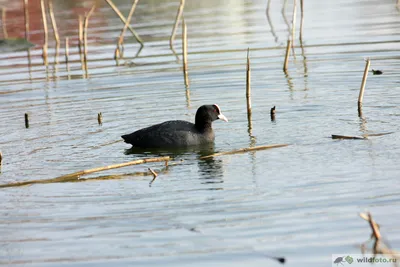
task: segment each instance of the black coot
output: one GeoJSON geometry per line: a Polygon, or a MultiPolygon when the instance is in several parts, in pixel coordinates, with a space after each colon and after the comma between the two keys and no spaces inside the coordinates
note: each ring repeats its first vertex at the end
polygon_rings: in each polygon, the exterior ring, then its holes
{"type": "Polygon", "coordinates": [[[218,119],[229,121],[222,113],[218,105],[214,104],[215,105],[204,105],[197,109],[195,120],[195,124],[185,121],[180,120],[168,121],[145,128],[139,130],[129,134],[121,136],[126,143],[132,144],[133,147],[146,148],[178,148],[192,146],[196,146],[210,143],[214,141],[215,137],[213,130],[211,126],[212,122],[218,119]]]}

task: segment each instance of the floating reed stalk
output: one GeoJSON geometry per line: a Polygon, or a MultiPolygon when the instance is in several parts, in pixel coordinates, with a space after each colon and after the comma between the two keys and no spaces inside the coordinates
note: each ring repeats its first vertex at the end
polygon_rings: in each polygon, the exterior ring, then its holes
{"type": "Polygon", "coordinates": [[[139,0],[134,0],[131,8],[127,19],[126,20],[123,28],[121,31],[118,41],[117,47],[115,53],[115,59],[118,59],[119,57],[123,57],[123,55],[120,49],[123,44],[124,40],[124,37],[126,30],[130,24],[130,22],[131,20],[136,7],[139,0]]]}
{"type": "Polygon", "coordinates": [[[358,100],[358,104],[359,108],[361,108],[363,100],[364,92],[367,78],[370,65],[370,60],[369,57],[366,61],[366,63],[363,77],[360,89],[360,91],[358,100]]]}
{"type": "Polygon", "coordinates": [[[25,39],[28,40],[29,38],[29,11],[28,0],[24,0],[24,11],[25,27],[25,39]]]}
{"type": "Polygon", "coordinates": [[[24,114],[25,122],[25,127],[28,128],[29,128],[29,117],[28,113],[26,113],[24,114]]]}
{"type": "Polygon", "coordinates": [[[284,62],[283,71],[286,72],[287,72],[287,68],[289,59],[290,51],[291,44],[291,40],[288,40],[287,43],[285,58],[284,62]]]}
{"type": "Polygon", "coordinates": [[[200,159],[205,159],[219,156],[226,155],[236,154],[240,153],[244,153],[252,151],[264,150],[273,148],[284,147],[289,145],[287,144],[276,144],[272,145],[268,145],[252,147],[244,148],[239,149],[230,151],[217,153],[205,156],[200,157],[200,159]]]}
{"type": "Polygon", "coordinates": [[[83,36],[84,40],[84,59],[85,73],[86,79],[88,76],[88,72],[87,55],[87,46],[88,48],[87,39],[88,31],[89,19],[96,7],[96,5],[93,5],[89,12],[85,17],[84,26],[83,36]]]}
{"type": "MultiPolygon", "coordinates": [[[[63,182],[74,182],[82,180],[87,180],[85,179],[79,179],[81,176],[97,172],[114,169],[123,167],[148,163],[167,161],[171,159],[168,155],[167,157],[151,158],[141,159],[119,164],[110,165],[108,166],[91,169],[81,171],[65,175],[50,179],[38,180],[27,181],[0,185],[0,188],[12,187],[29,185],[34,184],[58,183],[63,182]]],[[[138,173],[142,175],[144,173],[138,173]]],[[[94,179],[96,178],[91,178],[94,179]]],[[[102,179],[105,180],[107,179],[102,179]]]]}
{"type": "Polygon", "coordinates": [[[3,35],[4,39],[7,39],[8,37],[6,22],[6,9],[4,6],[2,9],[2,25],[3,35]]]}
{"type": "MultiPolygon", "coordinates": [[[[113,3],[111,0],[105,0],[114,11],[119,17],[121,21],[125,24],[126,24],[126,20],[122,13],[119,10],[113,3]]],[[[141,46],[140,50],[142,49],[144,45],[142,40],[131,26],[128,25],[128,28],[131,32],[137,41],[138,42],[139,42],[141,46]]]]}
{"type": "Polygon", "coordinates": [[[152,183],[154,182],[158,175],[155,171],[150,168],[147,169],[151,172],[152,176],[153,174],[153,178],[150,182],[149,185],[151,188],[152,183]]]}
{"type": "Polygon", "coordinates": [[[49,12],[51,20],[54,36],[56,43],[57,46],[59,46],[60,42],[59,37],[58,30],[55,18],[53,7],[53,0],[49,0],[49,4],[48,2],[49,8],[49,12]]]}
{"type": "Polygon", "coordinates": [[[304,0],[300,0],[301,17],[300,28],[300,35],[299,37],[301,44],[303,40],[303,33],[304,17],[304,0]]]}
{"type": "Polygon", "coordinates": [[[274,108],[271,108],[270,112],[271,120],[271,121],[275,121],[276,106],[272,107],[274,108]]]}
{"type": "Polygon", "coordinates": [[[179,58],[174,48],[173,43],[175,38],[176,32],[180,19],[182,15],[185,3],[185,0],[181,0],[179,8],[178,8],[176,17],[174,26],[172,30],[172,32],[170,38],[170,48],[175,56],[179,62],[179,58]]]}
{"type": "Polygon", "coordinates": [[[43,56],[44,65],[47,66],[48,64],[47,54],[48,46],[48,34],[47,21],[45,7],[44,0],[41,0],[41,4],[42,18],[44,30],[44,38],[43,51],[42,58],[43,56]]]}
{"type": "Polygon", "coordinates": [[[183,67],[183,71],[185,86],[188,87],[189,87],[188,69],[187,60],[187,29],[186,24],[184,19],[182,19],[182,55],[183,67]]]}
{"type": "Polygon", "coordinates": [[[98,113],[97,120],[98,120],[98,124],[101,125],[102,125],[102,113],[100,113],[102,112],[98,113]]]}

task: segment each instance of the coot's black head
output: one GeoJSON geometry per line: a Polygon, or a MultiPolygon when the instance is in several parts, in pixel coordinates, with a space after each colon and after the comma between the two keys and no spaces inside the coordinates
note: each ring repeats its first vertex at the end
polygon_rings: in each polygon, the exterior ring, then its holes
{"type": "Polygon", "coordinates": [[[196,111],[195,124],[197,129],[200,130],[205,130],[209,128],[211,128],[211,123],[216,120],[219,119],[223,120],[227,122],[228,120],[222,113],[218,105],[214,104],[215,105],[204,105],[198,108],[197,113],[196,111]]]}

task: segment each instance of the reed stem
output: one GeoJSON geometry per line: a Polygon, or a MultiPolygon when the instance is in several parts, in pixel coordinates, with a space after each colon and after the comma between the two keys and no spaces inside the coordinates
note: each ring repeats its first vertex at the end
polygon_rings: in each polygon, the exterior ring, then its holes
{"type": "Polygon", "coordinates": [[[88,77],[88,69],[87,58],[88,46],[87,41],[88,31],[89,19],[96,7],[96,5],[93,5],[89,12],[85,17],[84,24],[83,39],[84,37],[84,63],[86,78],[88,77]]]}
{"type": "Polygon", "coordinates": [[[43,56],[44,65],[47,66],[48,66],[48,58],[47,54],[48,46],[48,30],[47,23],[46,12],[45,7],[44,0],[41,0],[41,4],[42,18],[44,30],[44,38],[43,51],[42,58],[43,56]]]}
{"type": "Polygon", "coordinates": [[[124,40],[124,36],[127,29],[129,25],[138,2],[140,1],[138,0],[134,0],[131,8],[127,19],[126,20],[123,28],[121,31],[118,41],[117,48],[115,52],[115,58],[119,58],[124,56],[123,55],[120,49],[123,44],[124,40]]]}
{"type": "Polygon", "coordinates": [[[181,16],[182,16],[185,3],[185,0],[181,0],[179,8],[178,8],[176,17],[174,26],[172,30],[169,43],[170,43],[170,48],[175,56],[179,62],[179,58],[174,48],[173,43],[174,42],[177,29],[181,16]]]}
{"type": "Polygon", "coordinates": [[[290,51],[291,44],[291,40],[288,40],[287,43],[285,58],[284,62],[283,71],[286,72],[287,72],[287,68],[289,59],[290,51]]]}
{"type": "Polygon", "coordinates": [[[370,65],[370,61],[369,57],[366,61],[366,63],[365,68],[361,85],[360,90],[358,101],[358,106],[361,107],[362,105],[364,94],[366,82],[370,65]]]}

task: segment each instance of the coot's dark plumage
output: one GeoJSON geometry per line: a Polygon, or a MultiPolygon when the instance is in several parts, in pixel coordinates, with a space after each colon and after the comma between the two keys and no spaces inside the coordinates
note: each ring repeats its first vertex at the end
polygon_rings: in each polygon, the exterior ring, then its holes
{"type": "Polygon", "coordinates": [[[213,130],[211,126],[212,122],[218,119],[228,121],[226,117],[221,112],[219,106],[215,104],[213,105],[203,105],[197,110],[194,124],[189,122],[180,120],[168,121],[145,128],[139,130],[129,134],[121,136],[126,143],[132,144],[133,147],[148,148],[176,148],[201,145],[213,142],[215,137],[213,130]]]}

